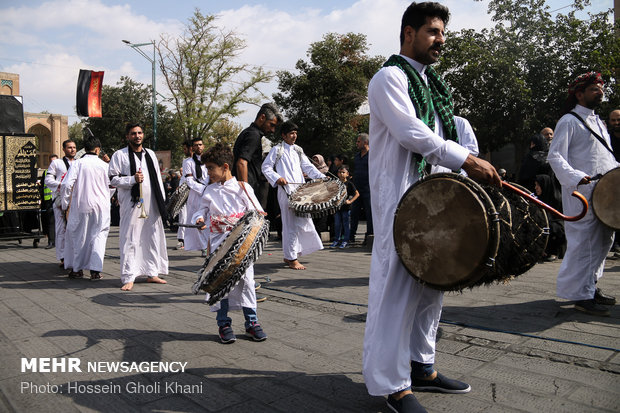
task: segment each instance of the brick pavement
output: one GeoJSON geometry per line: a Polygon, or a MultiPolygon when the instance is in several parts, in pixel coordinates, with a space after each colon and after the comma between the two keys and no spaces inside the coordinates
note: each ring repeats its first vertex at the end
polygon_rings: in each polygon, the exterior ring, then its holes
{"type": "MultiPolygon", "coordinates": [[[[131,292],[120,292],[118,228],[111,229],[102,281],[69,280],[55,263],[54,250],[37,249],[11,241],[0,242],[0,412],[135,412],[251,412],[323,411],[328,412],[387,412],[383,398],[367,396],[360,369],[370,253],[361,247],[319,251],[302,260],[309,270],[295,272],[284,267],[279,243],[273,239],[255,266],[257,280],[264,285],[259,292],[269,299],[259,305],[259,318],[270,339],[258,344],[242,336],[242,315],[235,312],[232,316],[238,339],[232,346],[219,344],[214,314],[190,289],[202,260],[196,252],[173,251],[174,235],[168,234],[170,269],[167,285],[137,283],[131,292]],[[89,362],[187,362],[184,373],[118,372],[21,372],[21,357],[79,358],[83,367],[89,362]],[[89,386],[106,394],[88,392],[89,386]]],[[[437,353],[438,369],[470,383],[473,391],[467,395],[416,394],[429,412],[620,412],[620,311],[614,306],[611,317],[599,318],[575,312],[569,302],[554,299],[555,278],[560,262],[542,264],[508,284],[477,288],[462,294],[446,293],[437,353]]],[[[619,261],[609,260],[600,287],[614,295],[620,295],[619,261]]]]}

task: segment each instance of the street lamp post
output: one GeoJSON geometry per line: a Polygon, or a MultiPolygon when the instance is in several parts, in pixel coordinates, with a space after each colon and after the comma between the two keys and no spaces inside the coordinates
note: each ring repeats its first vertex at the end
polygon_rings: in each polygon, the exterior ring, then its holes
{"type": "Polygon", "coordinates": [[[132,48],[149,61],[152,65],[152,94],[153,116],[153,150],[156,150],[157,146],[157,113],[156,90],[156,67],[155,42],[142,43],[134,44],[127,40],[121,40],[125,43],[132,48]],[[153,45],[153,56],[152,58],[139,48],[148,45],[153,45]]]}

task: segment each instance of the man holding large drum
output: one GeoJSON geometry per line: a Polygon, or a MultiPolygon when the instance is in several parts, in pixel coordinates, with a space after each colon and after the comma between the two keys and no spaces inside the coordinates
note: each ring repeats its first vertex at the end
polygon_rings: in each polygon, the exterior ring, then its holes
{"type": "Polygon", "coordinates": [[[425,164],[440,165],[453,170],[464,169],[470,178],[501,185],[500,177],[489,163],[470,154],[468,150],[457,143],[452,100],[448,87],[430,66],[438,60],[444,41],[444,29],[449,19],[449,9],[438,3],[428,2],[410,5],[403,15],[400,35],[401,47],[399,55],[393,55],[371,81],[369,87],[370,123],[370,144],[369,173],[375,238],[373,248],[370,275],[368,314],[364,342],[363,373],[369,393],[373,395],[388,395],[388,406],[396,412],[418,412],[425,411],[413,395],[411,389],[436,391],[454,393],[464,393],[470,391],[470,385],[447,378],[433,370],[436,334],[442,307],[442,292],[423,285],[410,276],[396,253],[393,238],[393,218],[399,200],[408,187],[419,179],[425,164]]]}
{"type": "MultiPolygon", "coordinates": [[[[610,146],[610,139],[605,126],[593,110],[601,104],[603,97],[603,81],[600,73],[590,72],[581,75],[570,84],[564,114],[558,122],[548,155],[548,161],[562,186],[562,198],[564,213],[569,215],[581,209],[580,202],[571,196],[572,191],[577,190],[590,201],[596,182],[591,178],[596,175],[603,174],[618,166],[610,146]]],[[[613,243],[613,230],[600,222],[590,208],[586,216],[581,220],[574,222],[565,222],[567,249],[557,279],[557,295],[562,298],[575,301],[575,309],[589,314],[603,316],[609,315],[608,305],[615,305],[615,298],[604,294],[596,286],[596,282],[603,274],[605,258],[613,243]]]]}

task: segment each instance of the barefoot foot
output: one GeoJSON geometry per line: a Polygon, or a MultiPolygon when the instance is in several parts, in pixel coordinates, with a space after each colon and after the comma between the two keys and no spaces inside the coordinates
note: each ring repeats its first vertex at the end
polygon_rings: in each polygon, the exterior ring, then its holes
{"type": "Polygon", "coordinates": [[[293,260],[288,260],[288,264],[289,268],[297,270],[304,270],[307,268],[301,264],[297,259],[293,260]]]}
{"type": "Polygon", "coordinates": [[[123,291],[130,291],[132,288],[134,284],[133,282],[129,282],[125,284],[121,287],[122,292],[123,291]]]}
{"type": "Polygon", "coordinates": [[[159,276],[155,276],[153,277],[149,277],[147,278],[147,282],[153,283],[166,284],[167,284],[167,281],[158,277],[159,276]]]}

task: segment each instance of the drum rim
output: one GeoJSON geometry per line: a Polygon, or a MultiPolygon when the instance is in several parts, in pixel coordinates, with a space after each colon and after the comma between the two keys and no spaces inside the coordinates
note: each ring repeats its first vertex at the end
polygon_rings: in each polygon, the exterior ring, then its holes
{"type": "Polygon", "coordinates": [[[301,217],[318,218],[336,213],[344,203],[347,197],[347,192],[346,185],[338,179],[331,178],[327,178],[312,180],[297,187],[289,196],[289,208],[293,209],[296,215],[301,217]],[[335,196],[326,201],[319,204],[301,204],[293,199],[294,196],[300,189],[305,188],[313,184],[326,183],[329,182],[335,182],[338,186],[338,191],[335,196]]]}
{"type": "Polygon", "coordinates": [[[599,221],[607,227],[616,231],[620,231],[620,227],[615,227],[604,221],[600,216],[600,209],[598,214],[597,212],[596,202],[597,194],[602,191],[597,191],[597,187],[599,187],[599,184],[604,180],[606,176],[610,175],[612,172],[614,175],[618,172],[615,171],[620,171],[620,167],[616,167],[606,172],[598,181],[595,185],[592,191],[591,201],[592,209],[593,213],[599,221]]]}
{"type": "Polygon", "coordinates": [[[492,217],[497,217],[497,212],[491,199],[482,186],[466,176],[460,174],[449,172],[431,174],[420,179],[408,188],[401,197],[397,205],[394,215],[392,232],[395,249],[401,263],[406,270],[414,279],[420,283],[441,291],[461,291],[466,288],[473,286],[485,275],[486,271],[489,267],[489,262],[495,259],[499,248],[500,235],[499,222],[492,217]],[[487,258],[483,260],[477,265],[475,270],[470,275],[471,279],[460,280],[450,284],[439,285],[423,280],[418,276],[412,273],[401,257],[401,251],[394,238],[396,234],[396,217],[407,195],[418,186],[435,179],[446,179],[446,178],[458,181],[464,184],[482,197],[481,202],[486,209],[488,226],[488,237],[489,241],[484,254],[487,258]]]}

